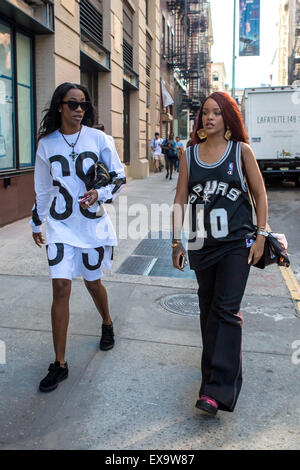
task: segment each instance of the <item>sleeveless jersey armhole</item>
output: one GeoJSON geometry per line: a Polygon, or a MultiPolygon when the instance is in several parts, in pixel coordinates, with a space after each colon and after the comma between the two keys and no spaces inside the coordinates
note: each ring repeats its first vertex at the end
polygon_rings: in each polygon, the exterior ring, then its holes
{"type": "Polygon", "coordinates": [[[242,169],[242,146],[241,142],[237,142],[236,145],[236,163],[238,171],[239,176],[240,178],[241,186],[244,192],[247,192],[247,188],[245,184],[244,177],[242,169]]]}

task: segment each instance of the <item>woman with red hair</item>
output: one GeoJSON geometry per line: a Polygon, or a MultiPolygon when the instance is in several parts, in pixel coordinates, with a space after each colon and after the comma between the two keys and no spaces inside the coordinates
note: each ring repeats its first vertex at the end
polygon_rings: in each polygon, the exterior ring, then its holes
{"type": "Polygon", "coordinates": [[[185,209],[188,202],[190,217],[190,231],[188,247],[188,254],[190,266],[195,272],[199,287],[198,291],[203,352],[201,364],[202,382],[196,407],[209,413],[215,415],[218,409],[233,412],[242,384],[241,339],[243,318],[240,312],[240,306],[246,286],[251,263],[255,264],[263,254],[268,213],[265,186],[255,157],[248,141],[240,111],[235,101],[226,93],[216,92],[207,97],[199,111],[192,136],[193,144],[182,157],[173,212],[173,266],[182,271],[186,257],[186,252],[182,244],[181,238],[185,209]],[[244,177],[246,177],[256,202],[257,227],[252,222],[252,210],[244,177]]]}

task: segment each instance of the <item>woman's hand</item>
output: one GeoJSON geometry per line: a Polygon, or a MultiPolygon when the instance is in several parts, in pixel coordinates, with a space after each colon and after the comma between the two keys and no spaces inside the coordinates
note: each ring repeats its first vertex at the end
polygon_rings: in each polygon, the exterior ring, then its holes
{"type": "Polygon", "coordinates": [[[180,242],[174,249],[173,247],[172,259],[174,268],[175,268],[183,272],[185,268],[181,268],[180,265],[179,260],[180,262],[180,256],[182,255],[185,259],[186,261],[187,257],[186,252],[182,244],[180,242]]]}
{"type": "Polygon", "coordinates": [[[263,254],[264,250],[265,241],[265,237],[262,235],[258,235],[255,242],[252,245],[250,249],[248,260],[248,264],[250,264],[252,260],[252,266],[253,265],[255,265],[259,260],[263,254]]]}
{"type": "Polygon", "coordinates": [[[33,232],[32,235],[33,239],[37,246],[39,246],[41,248],[44,243],[45,245],[45,240],[43,236],[42,232],[37,233],[33,232]]]}
{"type": "Polygon", "coordinates": [[[98,199],[98,192],[94,189],[92,189],[87,192],[84,195],[81,201],[80,199],[79,202],[80,206],[84,209],[86,209],[93,205],[98,199]]]}

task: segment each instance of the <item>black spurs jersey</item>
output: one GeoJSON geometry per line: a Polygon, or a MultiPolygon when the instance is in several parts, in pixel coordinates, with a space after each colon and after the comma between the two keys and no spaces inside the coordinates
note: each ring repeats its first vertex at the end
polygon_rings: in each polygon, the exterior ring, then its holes
{"type": "Polygon", "coordinates": [[[246,241],[253,236],[254,228],[252,217],[252,207],[249,200],[247,189],[244,183],[241,165],[241,142],[229,141],[225,152],[219,160],[213,164],[206,164],[201,161],[198,154],[199,144],[188,148],[186,153],[189,176],[190,232],[188,245],[190,266],[193,269],[202,269],[212,264],[225,253],[232,249],[246,247],[250,244],[246,241]]]}

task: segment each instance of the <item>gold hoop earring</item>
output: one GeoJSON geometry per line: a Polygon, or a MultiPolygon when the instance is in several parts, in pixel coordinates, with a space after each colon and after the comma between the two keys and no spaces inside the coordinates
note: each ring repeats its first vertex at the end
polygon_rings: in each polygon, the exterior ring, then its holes
{"type": "Polygon", "coordinates": [[[232,135],[232,133],[230,129],[228,128],[230,127],[227,127],[227,131],[225,133],[224,138],[228,141],[229,141],[232,135]]]}
{"type": "Polygon", "coordinates": [[[200,140],[205,140],[207,137],[207,135],[204,128],[200,129],[197,132],[197,134],[200,140]]]}

